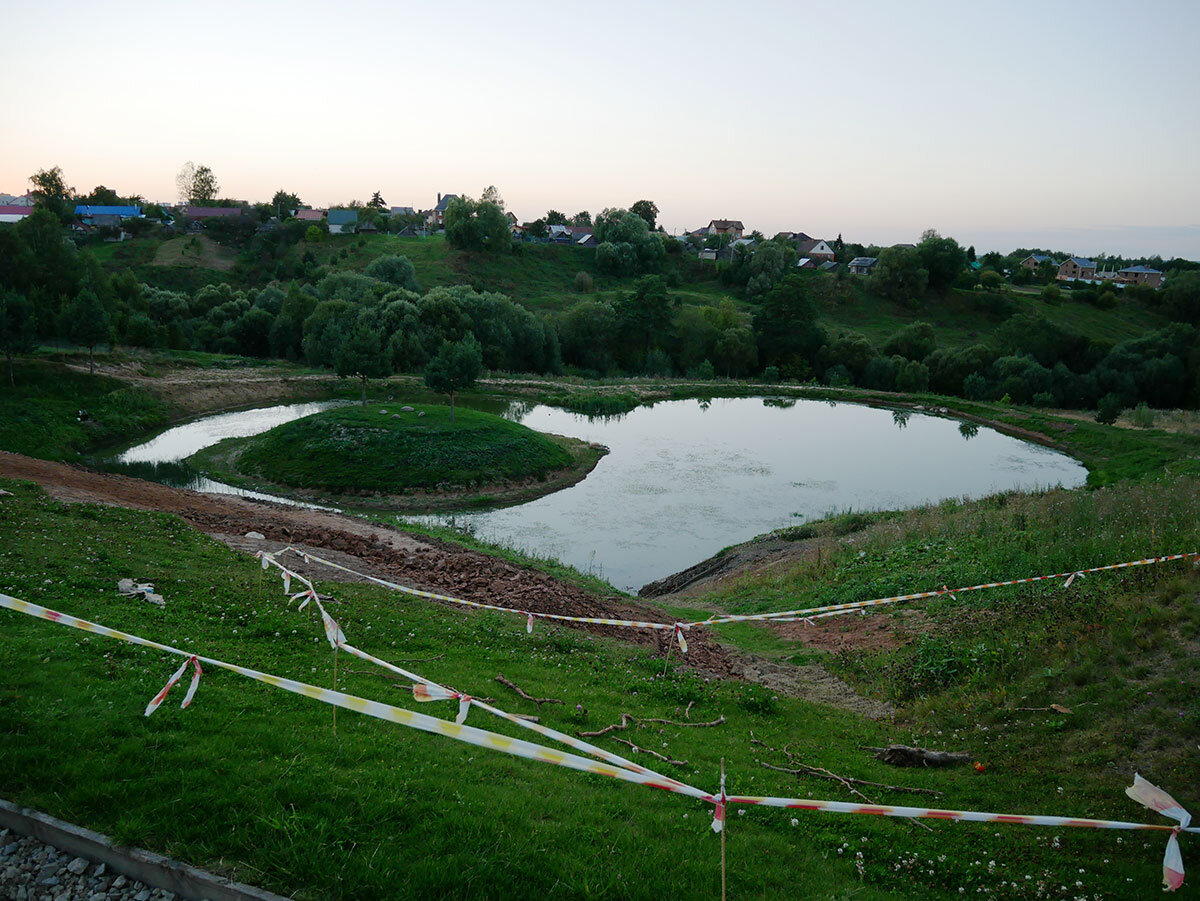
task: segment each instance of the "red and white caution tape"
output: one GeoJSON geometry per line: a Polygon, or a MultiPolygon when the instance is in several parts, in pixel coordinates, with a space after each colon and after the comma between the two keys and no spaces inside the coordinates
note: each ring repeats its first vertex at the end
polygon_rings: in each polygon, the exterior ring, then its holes
{"type": "Polygon", "coordinates": [[[162,704],[170,690],[180,679],[190,664],[193,668],[193,674],[189,687],[181,704],[181,708],[187,708],[193,699],[197,690],[202,670],[196,655],[189,657],[169,679],[165,686],[160,691],[149,703],[144,712],[144,716],[149,717],[162,704]]]}
{"type": "Polygon", "coordinates": [[[1164,890],[1173,891],[1181,887],[1184,881],[1184,869],[1177,839],[1178,833],[1189,828],[1192,816],[1168,794],[1135,774],[1134,784],[1126,790],[1126,795],[1147,807],[1177,821],[1179,825],[1173,828],[1165,853],[1163,868],[1164,890]]]}
{"type": "Polygon", "coordinates": [[[793,621],[797,619],[816,618],[815,615],[835,615],[846,612],[863,611],[867,608],[941,596],[1030,583],[1061,578],[1067,579],[1067,586],[1076,578],[1081,578],[1090,573],[1157,564],[1183,559],[1195,558],[1200,562],[1200,553],[1191,552],[1163,556],[1066,572],[975,585],[951,589],[945,586],[941,589],[898,596],[801,609],[757,614],[713,616],[705,620],[687,624],[694,627],[717,625],[736,622],[757,621],[793,621]]]}
{"type": "MultiPolygon", "coordinates": [[[[533,619],[541,619],[587,623],[592,624],[664,630],[675,630],[675,624],[646,621],[639,621],[594,617],[583,617],[537,612],[468,600],[421,590],[369,575],[315,555],[289,546],[272,553],[260,551],[255,554],[264,561],[264,569],[273,564],[285,569],[274,557],[291,552],[307,561],[336,569],[393,590],[414,596],[465,606],[519,615],[527,618],[527,631],[532,632],[533,619]]],[[[296,578],[294,571],[290,577],[296,578]]]]}
{"type": "MultiPolygon", "coordinates": [[[[276,555],[291,553],[312,562],[342,571],[390,589],[411,595],[455,604],[526,616],[526,632],[532,632],[534,618],[624,627],[671,630],[683,653],[688,653],[684,631],[693,628],[748,621],[807,622],[848,612],[866,612],[868,608],[948,595],[957,600],[957,594],[1055,579],[1066,579],[1065,587],[1069,587],[1076,578],[1082,578],[1091,573],[1157,564],[1184,559],[1195,559],[1200,566],[1200,553],[1192,552],[1168,555],[1059,573],[952,588],[944,585],[942,589],[876,599],[792,610],[740,615],[715,615],[705,620],[688,623],[666,623],[573,616],[535,612],[468,600],[413,588],[367,574],[290,546],[273,553],[261,551],[256,553],[265,569],[275,564],[285,575],[285,591],[293,578],[302,579],[299,575],[289,570],[275,559],[276,555]]],[[[311,590],[311,582],[304,580],[311,590]]]]}
{"type": "Polygon", "coordinates": [[[0,594],[0,607],[64,625],[184,657],[202,662],[293,693],[405,726],[516,756],[681,794],[713,805],[720,815],[714,818],[714,832],[724,828],[724,812],[729,803],[864,815],[1077,828],[1171,832],[1164,864],[1164,882],[1170,891],[1182,885],[1183,867],[1176,837],[1180,832],[1200,833],[1200,828],[1190,827],[1190,816],[1172,797],[1139,777],[1127,792],[1133,799],[1178,821],[1176,826],[1050,816],[1020,815],[897,806],[855,804],[843,802],[764,796],[726,795],[723,781],[716,795],[674,780],[664,781],[655,776],[599,762],[463,724],[449,722],[390,705],[264,673],[227,662],[195,654],[0,594]]]}
{"type": "MultiPolygon", "coordinates": [[[[309,580],[293,571],[292,577],[310,587],[304,594],[310,595],[320,610],[328,639],[333,628],[340,637],[336,646],[350,654],[413,681],[414,698],[421,702],[440,700],[458,700],[460,705],[456,722],[463,723],[472,705],[521,727],[612,764],[640,774],[652,776],[668,784],[683,785],[676,780],[585,741],[502,710],[471,696],[446,687],[370,654],[348,643],[335,622],[327,614],[309,580]]],[[[285,567],[269,555],[263,555],[264,568],[274,565],[285,572],[285,567]]]]}

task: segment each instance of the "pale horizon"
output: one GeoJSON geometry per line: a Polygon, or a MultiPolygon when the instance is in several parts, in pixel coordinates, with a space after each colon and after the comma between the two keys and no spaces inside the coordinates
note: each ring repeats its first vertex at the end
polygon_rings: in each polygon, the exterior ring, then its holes
{"type": "Polygon", "coordinates": [[[390,206],[433,207],[438,192],[478,194],[494,183],[518,218],[532,221],[551,207],[569,215],[651,199],[672,234],[730,217],[768,235],[787,229],[871,244],[912,241],[930,227],[982,252],[1039,246],[1082,254],[1200,258],[1200,183],[1193,158],[1200,141],[1200,56],[1193,51],[1200,28],[1200,3],[1008,3],[1003,13],[942,3],[862,4],[842,16],[818,4],[613,3],[586,10],[547,4],[481,7],[453,2],[431,7],[369,2],[180,6],[134,2],[94,5],[58,0],[34,8],[3,0],[9,49],[0,62],[0,84],[9,127],[0,161],[0,192],[24,193],[34,170],[60,165],[70,186],[85,194],[99,184],[152,201],[176,201],[175,175],[187,160],[213,168],[223,196],[262,202],[283,188],[315,207],[366,199],[378,190],[390,206]]]}

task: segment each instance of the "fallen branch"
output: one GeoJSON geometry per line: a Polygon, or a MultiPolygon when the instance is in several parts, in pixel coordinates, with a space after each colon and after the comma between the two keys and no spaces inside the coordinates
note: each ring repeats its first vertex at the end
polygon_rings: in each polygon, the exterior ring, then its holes
{"type": "Polygon", "coordinates": [[[535,703],[540,708],[543,703],[560,704],[564,704],[564,700],[553,698],[535,698],[527,693],[518,686],[505,678],[501,673],[494,680],[517,692],[516,693],[522,698],[535,703]]]}
{"type": "Polygon", "coordinates": [[[639,747],[631,741],[620,738],[615,738],[614,740],[630,747],[633,751],[648,754],[658,759],[673,765],[684,766],[689,764],[686,760],[675,760],[652,750],[639,747]]]}
{"type": "Polygon", "coordinates": [[[575,733],[581,737],[598,737],[614,731],[621,731],[627,729],[632,724],[640,725],[646,723],[653,723],[683,727],[714,727],[722,724],[726,721],[723,715],[711,722],[681,722],[658,718],[649,718],[639,719],[628,713],[621,713],[620,723],[615,723],[596,731],[575,733]]]}
{"type": "Polygon", "coordinates": [[[966,752],[948,752],[901,745],[890,745],[884,748],[865,746],[860,749],[874,753],[876,758],[891,765],[901,767],[938,766],[948,766],[971,761],[971,755],[966,752]]]}
{"type": "MultiPolygon", "coordinates": [[[[844,777],[825,768],[807,765],[795,760],[794,756],[786,746],[780,751],[755,738],[751,730],[750,741],[776,753],[782,753],[795,768],[791,769],[776,766],[760,761],[760,765],[766,768],[798,776],[807,775],[828,779],[838,782],[847,790],[870,804],[877,803],[854,787],[857,784],[906,791],[926,792],[938,795],[942,793],[925,789],[910,789],[865,781],[850,777],[844,777]]],[[[934,831],[928,825],[915,818],[909,822],[929,832],[934,831]]]]}
{"type": "Polygon", "coordinates": [[[1016,711],[1037,712],[1055,712],[1063,714],[1071,714],[1073,711],[1069,708],[1056,703],[1045,707],[1018,707],[1012,708],[1016,711]]]}
{"type": "Polygon", "coordinates": [[[692,707],[695,702],[694,701],[689,701],[685,710],[684,713],[685,720],[690,720],[690,711],[692,707]]]}
{"type": "Polygon", "coordinates": [[[825,769],[804,764],[799,764],[794,768],[779,767],[759,760],[760,765],[769,769],[798,776],[805,775],[834,780],[840,782],[848,787],[852,785],[859,785],[901,792],[925,794],[936,796],[943,796],[943,792],[933,789],[901,786],[858,779],[859,778],[841,776],[825,769]]]}

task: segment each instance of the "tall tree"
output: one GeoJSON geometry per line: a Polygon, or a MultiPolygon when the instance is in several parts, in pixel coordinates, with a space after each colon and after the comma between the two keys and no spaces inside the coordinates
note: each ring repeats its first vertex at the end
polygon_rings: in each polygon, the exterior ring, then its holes
{"type": "Polygon", "coordinates": [[[547,225],[568,225],[568,218],[562,213],[556,210],[552,209],[546,213],[544,219],[547,225]]]}
{"type": "Polygon", "coordinates": [[[656,221],[659,211],[657,205],[652,201],[642,199],[636,202],[630,207],[630,211],[641,217],[647,224],[652,231],[656,226],[656,221]]]}
{"type": "Polygon", "coordinates": [[[923,295],[929,283],[929,272],[922,264],[922,257],[918,249],[904,247],[889,247],[880,252],[878,260],[867,281],[874,291],[895,302],[912,305],[923,295]]]}
{"type": "Polygon", "coordinates": [[[427,364],[424,375],[425,384],[433,390],[442,393],[448,394],[450,398],[451,422],[454,422],[454,401],[456,392],[470,388],[474,385],[482,369],[482,348],[474,335],[468,335],[460,341],[452,343],[445,340],[438,352],[427,364]]]}
{"type": "Polygon", "coordinates": [[[383,210],[387,208],[387,204],[382,197],[380,191],[375,191],[367,204],[368,207],[379,210],[383,210]]]}
{"type": "Polygon", "coordinates": [[[577,226],[592,226],[592,219],[590,213],[585,210],[577,213],[571,218],[571,224],[577,226]]]}
{"type": "Polygon", "coordinates": [[[94,347],[108,338],[110,329],[109,317],[96,293],[91,288],[84,288],[66,311],[68,319],[68,337],[73,343],[89,348],[89,371],[94,375],[94,347]]]}
{"type": "Polygon", "coordinates": [[[498,189],[494,185],[490,185],[484,191],[480,199],[480,203],[488,203],[496,205],[503,212],[505,208],[505,203],[498,189]]]}
{"type": "Polygon", "coordinates": [[[180,200],[185,203],[200,204],[210,203],[216,199],[219,186],[213,171],[207,165],[195,166],[191,161],[187,161],[176,176],[176,184],[180,200]]]}
{"type": "Polygon", "coordinates": [[[67,221],[73,212],[68,205],[76,192],[66,184],[61,167],[55,166],[48,170],[40,169],[29,178],[34,187],[31,193],[37,205],[45,207],[62,221],[67,221]]]}
{"type": "Polygon", "coordinates": [[[366,386],[368,378],[383,378],[391,373],[391,354],[386,352],[380,332],[362,321],[347,333],[344,332],[334,350],[333,357],[334,369],[339,377],[358,376],[361,381],[361,404],[366,405],[366,386]]]}
{"type": "MultiPolygon", "coordinates": [[[[945,292],[965,268],[967,260],[965,251],[953,238],[943,237],[935,230],[930,229],[923,233],[922,239],[917,248],[922,267],[927,271],[929,291],[945,292]]],[[[880,257],[881,263],[883,258],[881,253],[880,257]]]]}
{"type": "Polygon", "coordinates": [[[286,192],[281,189],[276,191],[271,200],[271,205],[274,215],[281,219],[291,215],[292,211],[296,210],[301,206],[301,201],[298,195],[286,192]]]}
{"type": "Polygon", "coordinates": [[[803,373],[825,341],[825,336],[817,321],[817,311],[811,299],[811,280],[793,274],[766,294],[753,320],[753,329],[758,339],[760,363],[778,365],[784,377],[794,377],[803,373]]]}
{"type": "Polygon", "coordinates": [[[510,224],[502,209],[494,202],[485,200],[475,201],[468,197],[460,197],[450,202],[445,212],[445,231],[447,243],[461,250],[484,250],[504,254],[512,249],[512,238],[510,224]]]}
{"type": "Polygon", "coordinates": [[[3,348],[8,365],[10,386],[16,387],[13,371],[13,354],[30,352],[36,344],[36,325],[33,307],[27,298],[15,291],[0,291],[0,344],[3,348]]]}

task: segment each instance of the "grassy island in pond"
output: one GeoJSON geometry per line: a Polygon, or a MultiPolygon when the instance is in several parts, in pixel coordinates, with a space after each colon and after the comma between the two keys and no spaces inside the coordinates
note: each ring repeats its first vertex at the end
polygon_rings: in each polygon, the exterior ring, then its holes
{"type": "Polygon", "coordinates": [[[334,409],[286,423],[254,437],[227,439],[192,456],[191,462],[215,478],[238,485],[310,497],[382,498],[387,506],[410,510],[439,510],[520,502],[573,484],[586,476],[606,450],[579,440],[545,434],[495,415],[458,407],[453,420],[446,406],[375,404],[334,409]]]}

